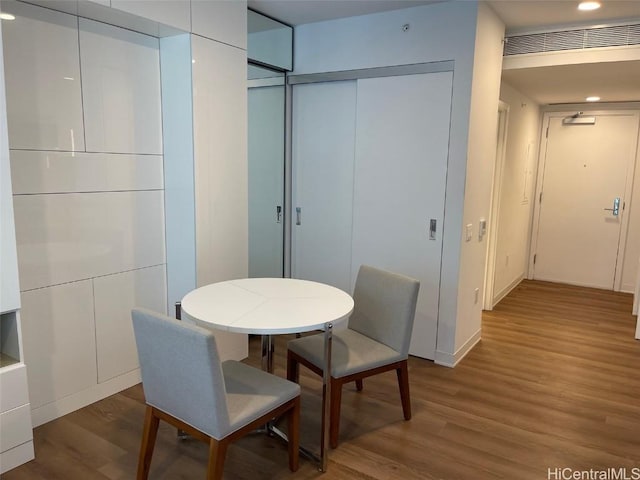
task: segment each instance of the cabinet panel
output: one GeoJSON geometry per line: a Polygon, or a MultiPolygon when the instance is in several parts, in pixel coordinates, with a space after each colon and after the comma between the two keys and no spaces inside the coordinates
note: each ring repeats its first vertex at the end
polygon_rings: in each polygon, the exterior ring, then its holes
{"type": "Polygon", "coordinates": [[[29,403],[18,408],[6,412],[0,413],[0,431],[3,433],[0,436],[0,453],[24,443],[29,442],[32,438],[31,413],[29,403]]]}
{"type": "MultiPolygon", "coordinates": [[[[247,60],[245,51],[204,38],[192,35],[192,53],[194,61],[192,71],[193,93],[194,156],[196,248],[196,286],[230,279],[248,277],[248,176],[247,153],[247,60]]],[[[248,347],[246,335],[217,332],[216,337],[221,348],[220,356],[224,359],[241,359],[247,357],[248,347]]]]}
{"type": "Polygon", "coordinates": [[[14,409],[25,404],[29,403],[26,368],[24,364],[20,364],[12,367],[5,368],[0,371],[0,390],[1,394],[0,413],[14,409]]]}
{"type": "Polygon", "coordinates": [[[29,389],[31,404],[34,409],[61,398],[86,389],[95,384],[97,375],[92,282],[89,280],[29,291],[22,294],[23,307],[21,315],[25,361],[29,372],[29,389]]]}
{"type": "Polygon", "coordinates": [[[197,285],[247,276],[248,268],[248,196],[246,51],[192,35],[193,73],[193,97],[196,223],[197,285]]]}
{"type": "Polygon", "coordinates": [[[165,263],[163,207],[163,191],[141,191],[137,192],[124,192],[48,195],[22,195],[14,197],[16,216],[16,229],[21,287],[23,291],[41,287],[95,277],[165,263]]]}
{"type": "Polygon", "coordinates": [[[166,286],[164,265],[154,267],[101,277],[94,279],[95,311],[98,381],[100,383],[135,369],[139,366],[131,319],[131,308],[141,307],[165,314],[166,304],[166,286]]]}
{"type": "Polygon", "coordinates": [[[421,283],[410,350],[412,354],[431,359],[435,357],[445,192],[448,152],[452,72],[366,79],[358,80],[358,94],[353,222],[353,252],[352,269],[355,273],[363,263],[401,273],[419,279],[421,283]],[[430,219],[436,220],[435,238],[430,238],[430,219]]]}
{"type": "Polygon", "coordinates": [[[11,155],[11,176],[15,194],[92,192],[163,189],[163,158],[158,155],[137,155],[94,153],[82,153],[12,150],[11,155]]]}
{"type": "Polygon", "coordinates": [[[191,28],[191,17],[190,0],[111,0],[111,7],[117,9],[121,10],[170,26],[178,28],[188,33],[191,28]]]}
{"type": "Polygon", "coordinates": [[[2,9],[16,17],[13,21],[2,21],[7,99],[7,112],[9,127],[9,142],[11,148],[60,150],[84,150],[84,140],[78,42],[77,17],[19,2],[2,1],[2,9]]]}
{"type": "Polygon", "coordinates": [[[192,15],[192,27],[191,31],[195,34],[240,48],[246,50],[247,46],[247,2],[243,0],[230,0],[226,1],[191,1],[192,15]]]}
{"type": "Polygon", "coordinates": [[[292,277],[323,282],[351,292],[351,244],[356,107],[356,81],[295,85],[293,95],[293,176],[292,277]],[[296,208],[300,208],[300,223],[298,226],[296,208]]]}
{"type": "Polygon", "coordinates": [[[158,39],[120,28],[80,18],[80,45],[86,137],[86,150],[91,152],[162,154],[159,48],[158,39]]]}

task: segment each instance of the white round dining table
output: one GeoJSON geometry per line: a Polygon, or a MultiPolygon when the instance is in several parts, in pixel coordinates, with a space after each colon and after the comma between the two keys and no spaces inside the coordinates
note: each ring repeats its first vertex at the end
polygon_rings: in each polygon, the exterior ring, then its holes
{"type": "Polygon", "coordinates": [[[352,311],[354,303],[350,295],[335,287],[312,281],[287,278],[247,278],[214,283],[198,288],[190,292],[182,299],[181,308],[192,320],[203,325],[231,332],[267,335],[295,333],[324,329],[327,323],[331,323],[335,326],[346,320],[352,311]]]}
{"type": "MultiPolygon", "coordinates": [[[[231,332],[262,335],[262,368],[273,374],[273,344],[272,335],[298,333],[316,330],[324,330],[324,353],[322,415],[319,467],[322,472],[326,471],[328,465],[329,417],[330,408],[332,331],[334,327],[346,322],[354,307],[354,302],[350,295],[335,287],[312,281],[287,278],[247,278],[214,283],[200,287],[185,295],[181,302],[182,318],[207,327],[231,332]]],[[[302,453],[315,458],[308,450],[301,448],[302,453]]],[[[273,427],[274,432],[286,439],[283,433],[273,427]]]]}

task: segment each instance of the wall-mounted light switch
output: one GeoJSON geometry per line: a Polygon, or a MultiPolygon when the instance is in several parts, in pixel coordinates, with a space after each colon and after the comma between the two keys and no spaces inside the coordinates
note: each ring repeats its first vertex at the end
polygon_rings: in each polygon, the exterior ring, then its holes
{"type": "Polygon", "coordinates": [[[487,229],[487,224],[486,219],[480,217],[479,222],[479,227],[478,233],[479,237],[479,241],[482,241],[487,229]]]}
{"type": "Polygon", "coordinates": [[[473,226],[472,224],[468,224],[466,225],[465,234],[465,240],[468,242],[472,240],[473,234],[473,226]]]}

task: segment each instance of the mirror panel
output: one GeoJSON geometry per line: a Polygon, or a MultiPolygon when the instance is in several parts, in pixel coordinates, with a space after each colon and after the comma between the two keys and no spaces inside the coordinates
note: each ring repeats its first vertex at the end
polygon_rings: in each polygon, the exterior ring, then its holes
{"type": "Polygon", "coordinates": [[[248,27],[248,57],[250,61],[258,62],[261,64],[273,66],[288,71],[293,70],[292,50],[293,32],[293,28],[287,25],[265,16],[255,11],[249,10],[247,15],[248,27]]]}
{"type": "Polygon", "coordinates": [[[283,277],[284,237],[284,185],[285,133],[285,74],[253,65],[248,65],[248,150],[249,224],[249,277],[283,277]]]}

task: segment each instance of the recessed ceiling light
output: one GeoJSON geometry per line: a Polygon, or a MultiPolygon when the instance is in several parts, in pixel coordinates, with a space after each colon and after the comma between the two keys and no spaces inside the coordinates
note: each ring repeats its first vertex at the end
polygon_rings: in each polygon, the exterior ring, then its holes
{"type": "Polygon", "coordinates": [[[579,4],[578,9],[582,11],[590,11],[595,10],[601,7],[600,3],[596,1],[584,1],[579,4]]]}
{"type": "Polygon", "coordinates": [[[9,13],[0,12],[0,19],[5,20],[14,20],[15,18],[15,16],[9,13]]]}
{"type": "Polygon", "coordinates": [[[586,101],[589,102],[596,102],[600,100],[600,97],[598,96],[588,96],[590,97],[586,97],[586,101]]]}

